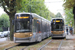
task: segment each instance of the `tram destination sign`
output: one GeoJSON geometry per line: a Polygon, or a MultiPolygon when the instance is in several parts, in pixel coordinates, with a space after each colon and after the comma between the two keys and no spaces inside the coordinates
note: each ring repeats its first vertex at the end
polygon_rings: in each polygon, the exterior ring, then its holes
{"type": "Polygon", "coordinates": [[[53,20],[53,22],[62,22],[62,20],[53,20]]]}
{"type": "Polygon", "coordinates": [[[20,16],[22,17],[17,16],[17,19],[28,19],[30,17],[28,16],[20,16]]]}

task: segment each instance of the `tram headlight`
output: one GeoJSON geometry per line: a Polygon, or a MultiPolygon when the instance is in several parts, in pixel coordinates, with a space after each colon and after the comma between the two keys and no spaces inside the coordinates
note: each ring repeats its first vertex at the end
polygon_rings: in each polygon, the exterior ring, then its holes
{"type": "Polygon", "coordinates": [[[14,36],[15,38],[15,33],[14,36]]]}
{"type": "Polygon", "coordinates": [[[30,34],[31,37],[33,34],[30,34]]]}
{"type": "Polygon", "coordinates": [[[63,31],[62,31],[63,33],[65,32],[63,31]]]}
{"type": "Polygon", "coordinates": [[[53,32],[52,30],[51,32],[53,32]]]}

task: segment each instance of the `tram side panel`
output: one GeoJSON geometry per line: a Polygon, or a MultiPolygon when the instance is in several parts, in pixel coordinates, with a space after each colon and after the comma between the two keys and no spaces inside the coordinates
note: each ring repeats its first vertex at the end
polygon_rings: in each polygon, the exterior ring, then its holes
{"type": "Polygon", "coordinates": [[[49,22],[48,28],[49,36],[51,36],[51,26],[49,22]]]}
{"type": "Polygon", "coordinates": [[[34,18],[34,22],[33,26],[34,24],[33,29],[33,34],[35,34],[35,41],[41,41],[42,40],[42,36],[41,27],[41,19],[39,20],[37,19],[36,21],[34,18]]]}
{"type": "Polygon", "coordinates": [[[41,27],[41,18],[38,22],[40,23],[37,23],[38,33],[38,39],[36,40],[41,41],[42,40],[42,36],[41,27]]]}
{"type": "Polygon", "coordinates": [[[49,28],[50,29],[48,21],[46,27],[47,33],[47,37],[51,36],[50,35],[50,34],[49,30],[50,32],[49,28]]]}

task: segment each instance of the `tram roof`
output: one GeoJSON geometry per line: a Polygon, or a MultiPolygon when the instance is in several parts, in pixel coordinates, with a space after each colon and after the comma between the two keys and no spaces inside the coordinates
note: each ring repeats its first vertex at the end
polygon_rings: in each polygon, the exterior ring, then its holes
{"type": "Polygon", "coordinates": [[[52,18],[51,22],[53,19],[60,19],[65,20],[62,18],[52,18]]]}
{"type": "Polygon", "coordinates": [[[19,13],[14,14],[16,15],[21,14],[32,14],[30,13],[23,12],[19,13]]]}
{"type": "Polygon", "coordinates": [[[52,20],[55,19],[62,19],[65,20],[62,18],[52,18],[52,20]]]}
{"type": "Polygon", "coordinates": [[[21,13],[17,13],[14,15],[23,14],[31,14],[34,18],[34,16],[38,18],[42,19],[48,22],[50,21],[40,16],[35,13],[31,13],[23,12],[21,13]]]}

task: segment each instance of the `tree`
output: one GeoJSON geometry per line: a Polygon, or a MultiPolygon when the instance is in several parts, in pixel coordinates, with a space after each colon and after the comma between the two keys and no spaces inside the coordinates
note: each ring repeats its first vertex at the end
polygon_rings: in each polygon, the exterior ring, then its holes
{"type": "Polygon", "coordinates": [[[47,9],[44,3],[44,0],[26,0],[28,1],[24,0],[23,0],[22,5],[22,7],[19,11],[23,12],[22,11],[26,12],[30,12],[35,13],[49,20],[50,20],[50,10],[49,12],[48,7],[47,9]],[[25,7],[25,5],[26,5],[26,6],[25,7]]]}
{"type": "Polygon", "coordinates": [[[73,12],[73,9],[68,10],[67,8],[65,11],[66,18],[65,16],[66,22],[66,24],[68,25],[71,24],[69,25],[74,26],[74,23],[73,14],[72,10],[73,12]]]}
{"type": "Polygon", "coordinates": [[[14,29],[14,25],[12,23],[13,18],[14,19],[16,11],[17,12],[22,12],[22,11],[35,13],[42,16],[47,19],[49,20],[50,18],[50,12],[49,11],[44,4],[44,0],[0,0],[0,5],[3,7],[4,11],[8,14],[10,22],[10,39],[13,40],[13,35],[14,29]]]}
{"type": "Polygon", "coordinates": [[[64,0],[65,3],[63,4],[65,8],[65,9],[69,9],[69,10],[73,8],[73,12],[74,16],[73,15],[74,21],[74,34],[75,32],[75,0],[64,0]]]}
{"type": "Polygon", "coordinates": [[[51,12],[50,13],[50,17],[55,18],[55,14],[51,12]]]}
{"type": "Polygon", "coordinates": [[[2,14],[0,17],[0,25],[3,25],[0,27],[4,26],[2,27],[9,27],[10,23],[9,25],[9,16],[6,14],[2,14]],[[1,24],[1,22],[2,22],[2,23],[1,24]]]}
{"type": "Polygon", "coordinates": [[[9,27],[10,23],[9,25],[9,16],[6,14],[2,14],[0,17],[0,31],[2,31],[2,27],[6,27],[4,28],[9,27]]]}
{"type": "Polygon", "coordinates": [[[56,15],[56,18],[62,18],[62,16],[60,12],[59,11],[56,15]]]}
{"type": "Polygon", "coordinates": [[[14,26],[12,23],[12,21],[14,18],[16,11],[20,9],[21,8],[21,4],[19,4],[23,1],[21,0],[0,0],[0,4],[3,8],[6,13],[8,14],[10,22],[10,39],[13,40],[13,38],[14,26]]]}

